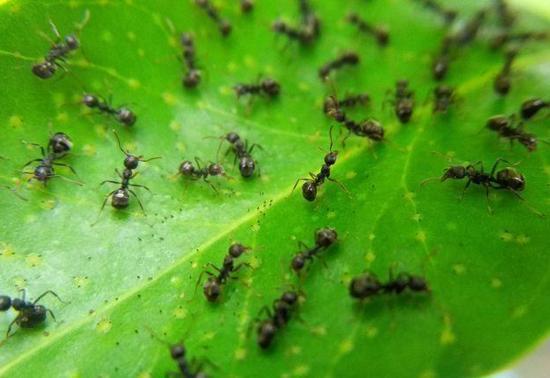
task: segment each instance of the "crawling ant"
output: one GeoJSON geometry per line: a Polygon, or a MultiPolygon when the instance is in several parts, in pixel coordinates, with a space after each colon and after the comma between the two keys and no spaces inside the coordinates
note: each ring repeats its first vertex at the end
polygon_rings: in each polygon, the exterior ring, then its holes
{"type": "Polygon", "coordinates": [[[239,161],[239,169],[241,176],[246,178],[251,177],[254,173],[256,167],[256,163],[251,154],[255,146],[261,149],[263,148],[257,144],[252,144],[248,149],[248,142],[242,140],[238,134],[234,132],[230,132],[225,135],[221,137],[223,143],[224,140],[231,144],[231,149],[235,155],[235,159],[239,161]]]}
{"type": "Polygon", "coordinates": [[[299,3],[301,16],[301,23],[299,27],[292,26],[285,22],[280,20],[275,21],[272,25],[272,30],[276,33],[285,35],[290,39],[292,39],[306,45],[312,43],[320,34],[320,30],[321,24],[319,19],[313,11],[308,0],[300,0],[299,3]]]}
{"type": "Polygon", "coordinates": [[[337,100],[332,96],[326,98],[324,104],[324,111],[327,115],[332,109],[337,108],[347,107],[364,106],[369,104],[371,100],[369,94],[365,93],[356,94],[350,95],[342,99],[337,100]],[[335,105],[334,101],[338,101],[335,105]]]}
{"type": "Polygon", "coordinates": [[[48,294],[55,296],[61,303],[65,303],[61,299],[56,293],[50,290],[43,293],[35,300],[33,302],[26,300],[26,292],[23,288],[23,293],[21,298],[11,298],[5,295],[0,295],[0,311],[5,312],[12,308],[16,311],[18,311],[18,315],[10,324],[6,333],[6,338],[10,337],[10,333],[13,326],[15,324],[22,328],[33,328],[45,322],[48,312],[54,320],[56,320],[53,312],[49,309],[42,305],[37,304],[42,298],[48,294]]]}
{"type": "Polygon", "coordinates": [[[515,116],[508,116],[498,115],[490,118],[487,122],[486,127],[497,132],[501,137],[509,139],[511,143],[516,140],[525,147],[531,152],[537,149],[537,140],[535,135],[528,133],[523,130],[523,122],[516,126],[515,127],[515,116]]]}
{"type": "Polygon", "coordinates": [[[210,0],[195,0],[196,4],[207,13],[208,17],[214,21],[218,26],[219,30],[223,37],[227,37],[231,32],[232,28],[230,23],[226,20],[222,19],[218,11],[215,7],[210,0]]]}
{"type": "Polygon", "coordinates": [[[111,115],[120,123],[126,126],[133,126],[138,118],[133,111],[126,107],[115,108],[110,105],[110,101],[107,101],[100,97],[92,94],[84,94],[83,96],[82,103],[86,106],[92,109],[98,109],[100,112],[111,115]]]}
{"type": "Polygon", "coordinates": [[[350,296],[356,299],[362,300],[376,295],[390,293],[401,294],[407,289],[413,292],[423,292],[428,293],[430,290],[426,281],[423,277],[418,276],[403,272],[399,273],[394,279],[392,271],[391,269],[389,279],[386,283],[382,283],[374,273],[370,272],[366,272],[352,279],[349,286],[349,292],[350,296]]]}
{"type": "Polygon", "coordinates": [[[502,27],[506,28],[510,28],[514,24],[516,19],[516,15],[510,10],[506,1],[504,0],[494,0],[494,4],[499,21],[502,27]]]}
{"type": "Polygon", "coordinates": [[[281,329],[288,323],[296,309],[299,299],[299,294],[295,291],[286,291],[279,298],[274,301],[271,310],[266,306],[263,307],[260,313],[265,312],[268,316],[268,318],[261,321],[260,320],[257,329],[257,342],[260,348],[267,349],[272,343],[277,332],[281,329]]]}
{"type": "Polygon", "coordinates": [[[30,181],[34,179],[41,182],[46,186],[48,180],[58,177],[66,181],[81,185],[81,183],[69,179],[63,176],[57,175],[55,172],[54,166],[61,166],[69,168],[73,174],[77,175],[75,170],[70,165],[58,162],[57,161],[58,159],[63,157],[71,150],[73,145],[71,139],[64,133],[58,132],[51,136],[46,149],[38,144],[34,143],[26,143],[41,149],[42,158],[34,159],[26,163],[23,167],[24,168],[34,162],[39,162],[39,163],[32,172],[23,171],[23,173],[33,175],[29,180],[30,181]]]}
{"type": "Polygon", "coordinates": [[[181,38],[181,44],[183,48],[183,56],[187,71],[181,83],[187,88],[194,88],[200,83],[201,79],[201,72],[196,68],[195,57],[195,48],[193,38],[190,33],[182,33],[181,38]]]}
{"type": "Polygon", "coordinates": [[[425,8],[430,10],[434,12],[438,15],[442,17],[445,23],[449,25],[453,23],[459,13],[455,10],[445,8],[439,3],[433,0],[418,0],[425,8]]]}
{"type": "Polygon", "coordinates": [[[529,41],[540,41],[548,39],[549,33],[542,31],[538,32],[536,31],[513,33],[506,31],[500,33],[493,37],[490,43],[490,47],[495,50],[500,48],[509,43],[513,43],[513,42],[521,44],[525,43],[529,41]]]}
{"type": "Polygon", "coordinates": [[[535,116],[538,112],[545,108],[550,108],[550,101],[546,101],[539,98],[536,98],[527,100],[522,103],[520,113],[523,120],[529,120],[535,116]]]}
{"type": "Polygon", "coordinates": [[[136,198],[143,213],[145,213],[144,208],[138,196],[130,187],[134,187],[143,188],[150,192],[149,188],[143,185],[133,184],[129,182],[137,176],[137,172],[132,171],[138,168],[139,162],[146,162],[161,158],[159,157],[155,157],[147,159],[143,159],[143,156],[136,156],[131,154],[123,149],[119,137],[115,130],[113,130],[115,136],[117,140],[118,146],[125,156],[124,163],[124,168],[121,174],[118,170],[115,170],[121,180],[120,182],[111,180],[106,180],[100,183],[101,186],[107,183],[120,185],[120,187],[107,194],[103,202],[100,212],[103,210],[109,198],[111,198],[111,206],[117,209],[123,209],[129,206],[130,193],[136,198]]]}
{"type": "Polygon", "coordinates": [[[332,71],[339,69],[346,65],[350,65],[353,66],[359,64],[360,60],[358,53],[353,52],[349,52],[341,55],[335,59],[327,63],[320,68],[318,72],[319,76],[324,82],[328,77],[332,71]]]}
{"type": "Polygon", "coordinates": [[[211,186],[213,190],[217,192],[217,190],[213,184],[208,181],[208,176],[225,176],[225,172],[223,168],[220,164],[211,162],[207,165],[202,167],[201,166],[200,158],[195,157],[196,168],[192,161],[187,160],[183,161],[180,165],[178,173],[184,176],[193,180],[197,180],[201,178],[205,182],[211,186]]]}
{"type": "Polygon", "coordinates": [[[443,80],[449,70],[451,48],[453,45],[453,40],[451,36],[446,36],[443,40],[439,51],[437,55],[434,59],[432,63],[432,74],[433,78],[437,81],[443,80]]]}
{"type": "MultiPolygon", "coordinates": [[[[32,68],[33,74],[42,79],[47,79],[53,76],[59,67],[65,69],[62,64],[66,61],[68,54],[78,49],[80,45],[79,41],[75,34],[68,35],[63,38],[60,34],[55,25],[50,19],[49,22],[50,26],[57,40],[52,45],[48,53],[44,58],[42,62],[34,64],[32,68]]],[[[82,29],[89,17],[89,12],[87,11],[83,22],[79,25],[78,30],[82,29]]]]}
{"type": "MultiPolygon", "coordinates": [[[[223,285],[226,283],[229,278],[234,278],[232,275],[238,271],[244,266],[251,268],[249,263],[241,263],[235,266],[235,259],[239,258],[244,253],[251,248],[246,247],[239,243],[234,243],[228,248],[228,253],[224,258],[221,269],[211,264],[207,264],[219,273],[216,275],[208,270],[203,272],[210,276],[203,287],[203,292],[207,300],[214,303],[219,297],[221,293],[223,285]]],[[[199,278],[199,283],[202,276],[202,272],[199,278]]]]}
{"type": "Polygon", "coordinates": [[[271,98],[274,98],[278,96],[280,92],[280,84],[276,80],[268,78],[261,80],[259,84],[238,84],[233,87],[238,98],[244,95],[266,95],[271,98]]]}
{"type": "Polygon", "coordinates": [[[302,28],[296,28],[281,20],[276,20],[272,25],[272,30],[276,33],[286,35],[290,39],[296,40],[303,44],[307,44],[311,43],[314,39],[313,34],[302,28]]]}
{"type": "Polygon", "coordinates": [[[476,37],[481,26],[485,20],[487,14],[486,10],[482,9],[475,14],[464,26],[458,33],[454,35],[453,40],[460,45],[465,45],[471,42],[476,37]]]}
{"type": "Polygon", "coordinates": [[[493,85],[495,92],[501,95],[505,95],[509,92],[511,85],[510,76],[512,65],[517,56],[518,52],[516,49],[511,49],[506,53],[504,65],[500,72],[496,77],[493,85]]]}
{"type": "Polygon", "coordinates": [[[356,13],[350,13],[347,17],[347,21],[356,26],[358,30],[364,33],[372,35],[376,40],[379,46],[383,47],[387,45],[389,41],[389,32],[385,28],[378,26],[372,25],[368,23],[364,20],[356,13]]]}
{"type": "Polygon", "coordinates": [[[334,179],[330,178],[331,168],[336,162],[338,154],[338,151],[332,151],[333,144],[332,139],[332,129],[331,127],[330,137],[331,141],[329,151],[324,158],[324,162],[318,174],[310,173],[310,178],[302,178],[297,180],[293,188],[293,191],[300,181],[305,181],[302,187],[302,194],[305,200],[312,202],[316,199],[318,188],[327,180],[337,183],[344,191],[348,192],[343,185],[334,179]]]}
{"type": "Polygon", "coordinates": [[[401,123],[408,123],[412,116],[415,104],[414,99],[414,92],[409,88],[409,84],[408,80],[398,80],[396,83],[396,87],[394,95],[395,99],[389,102],[393,103],[395,113],[401,123]]]}
{"type": "Polygon", "coordinates": [[[254,2],[251,0],[241,0],[241,11],[244,13],[249,13],[253,10],[254,6],[254,2]]]}
{"type": "Polygon", "coordinates": [[[455,103],[455,98],[456,96],[455,91],[453,88],[446,85],[439,85],[433,90],[434,100],[434,104],[433,113],[444,113],[448,111],[449,106],[455,103]]]}
{"type": "Polygon", "coordinates": [[[308,247],[302,243],[299,243],[303,246],[304,250],[297,253],[293,258],[291,262],[291,268],[298,274],[305,266],[307,261],[312,261],[317,256],[319,252],[326,249],[332,245],[337,241],[337,233],[334,229],[328,228],[323,228],[316,231],[314,235],[315,241],[315,246],[311,248],[308,247]]]}
{"type": "Polygon", "coordinates": [[[324,111],[326,115],[342,125],[348,130],[348,134],[344,139],[343,144],[352,133],[355,135],[362,137],[366,137],[374,141],[382,141],[384,137],[384,130],[380,123],[373,119],[369,119],[359,122],[354,121],[348,118],[345,112],[340,108],[340,101],[337,100],[335,96],[328,96],[324,103],[324,111]]]}

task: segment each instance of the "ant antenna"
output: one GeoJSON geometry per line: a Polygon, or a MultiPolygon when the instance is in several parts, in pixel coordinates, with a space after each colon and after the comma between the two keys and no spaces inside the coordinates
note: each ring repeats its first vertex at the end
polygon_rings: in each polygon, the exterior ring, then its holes
{"type": "Polygon", "coordinates": [[[117,140],[119,148],[127,157],[129,155],[128,151],[125,151],[122,147],[120,139],[116,130],[114,129],[112,129],[113,132],[117,140]]]}

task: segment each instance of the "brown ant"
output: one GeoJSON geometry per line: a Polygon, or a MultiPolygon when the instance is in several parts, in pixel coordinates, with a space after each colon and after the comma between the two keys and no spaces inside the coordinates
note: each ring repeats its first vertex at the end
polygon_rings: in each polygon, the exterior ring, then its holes
{"type": "Polygon", "coordinates": [[[16,311],[18,311],[18,315],[10,324],[6,333],[6,338],[10,337],[10,333],[13,326],[15,324],[22,328],[33,328],[45,322],[48,312],[54,320],[56,320],[53,312],[42,305],[37,304],[42,298],[48,294],[55,296],[61,303],[65,303],[61,299],[56,293],[50,290],[43,293],[35,300],[33,302],[26,300],[26,291],[22,289],[23,294],[21,298],[11,298],[5,295],[0,295],[0,311],[5,312],[12,308],[16,311]]]}
{"type": "Polygon", "coordinates": [[[209,162],[208,165],[201,167],[201,163],[199,158],[195,157],[196,168],[192,161],[186,160],[180,164],[178,173],[184,176],[193,180],[203,179],[203,181],[210,185],[215,192],[217,192],[216,188],[213,184],[208,181],[208,176],[226,176],[225,172],[223,168],[220,164],[209,162]]]}
{"type": "Polygon", "coordinates": [[[500,72],[496,77],[493,85],[495,92],[501,95],[505,95],[509,92],[511,85],[510,76],[512,65],[518,54],[518,49],[511,49],[506,53],[505,60],[503,67],[500,72]]]}
{"type": "Polygon", "coordinates": [[[400,294],[404,292],[407,289],[413,292],[422,292],[429,293],[430,291],[426,280],[422,277],[403,272],[399,273],[394,279],[392,270],[390,269],[389,279],[386,283],[382,283],[374,273],[370,272],[366,272],[352,279],[349,286],[349,293],[352,298],[362,300],[376,295],[389,293],[400,294]]]}
{"type": "Polygon", "coordinates": [[[110,105],[111,100],[107,101],[101,97],[91,94],[84,94],[83,96],[82,103],[86,106],[92,109],[98,109],[100,112],[111,115],[120,123],[126,126],[133,126],[138,118],[133,111],[126,107],[115,108],[110,105]]]}
{"type": "Polygon", "coordinates": [[[32,175],[28,181],[30,181],[34,179],[41,182],[46,186],[49,180],[57,177],[69,182],[79,185],[83,183],[71,180],[63,176],[57,175],[55,172],[54,166],[61,166],[69,168],[74,175],[77,176],[76,172],[70,165],[58,162],[57,161],[58,159],[63,157],[71,150],[73,145],[71,140],[65,133],[57,132],[50,138],[46,149],[38,144],[25,142],[30,145],[40,148],[41,152],[42,158],[34,159],[26,163],[22,168],[24,168],[34,162],[40,162],[32,172],[27,171],[23,171],[23,173],[32,175]]]}
{"type": "MultiPolygon", "coordinates": [[[[44,58],[42,62],[33,65],[32,70],[33,74],[42,79],[47,79],[53,76],[59,68],[67,69],[61,64],[66,62],[68,54],[78,49],[80,45],[80,42],[75,34],[66,35],[63,39],[52,20],[48,21],[57,40],[53,43],[48,53],[44,58]]],[[[84,21],[77,25],[77,32],[79,32],[85,25],[89,19],[89,11],[85,11],[84,21]]]]}
{"type": "Polygon", "coordinates": [[[248,149],[248,142],[242,140],[238,134],[234,132],[230,132],[221,137],[220,136],[221,141],[219,149],[224,140],[231,144],[231,149],[235,155],[235,160],[239,159],[239,169],[241,176],[246,178],[251,177],[254,173],[256,166],[256,161],[252,158],[251,154],[254,148],[257,147],[263,149],[259,144],[252,144],[248,149]]]}
{"type": "Polygon", "coordinates": [[[244,13],[249,13],[253,10],[254,6],[254,2],[251,0],[241,0],[241,11],[244,13]]]}
{"type": "Polygon", "coordinates": [[[490,43],[490,47],[496,50],[500,48],[509,43],[514,43],[522,44],[531,41],[540,41],[548,39],[549,35],[547,32],[542,31],[538,32],[536,31],[513,33],[506,31],[500,33],[493,37],[490,43]]]}
{"type": "Polygon", "coordinates": [[[460,45],[465,45],[469,43],[475,39],[481,26],[486,19],[487,11],[483,9],[475,14],[463,27],[459,32],[453,36],[453,41],[460,45]]]}
{"type": "Polygon", "coordinates": [[[396,88],[394,94],[394,100],[389,100],[394,106],[394,110],[396,115],[402,124],[408,123],[412,116],[415,104],[414,99],[414,92],[409,88],[409,84],[408,80],[398,80],[396,83],[396,88]]]}
{"type": "Polygon", "coordinates": [[[453,88],[446,85],[439,85],[433,90],[434,100],[434,104],[433,113],[446,113],[450,105],[454,104],[456,100],[455,98],[456,96],[455,91],[453,88]]]}
{"type": "Polygon", "coordinates": [[[229,278],[234,278],[233,274],[239,271],[244,266],[251,268],[251,265],[247,263],[241,263],[235,266],[235,259],[239,258],[244,253],[251,248],[235,243],[228,248],[228,253],[224,258],[223,263],[221,268],[219,268],[210,263],[208,265],[219,273],[217,275],[209,271],[203,271],[199,277],[197,284],[200,282],[203,272],[210,276],[203,287],[203,292],[207,300],[214,303],[219,297],[222,291],[223,286],[229,278]]]}
{"type": "Polygon", "coordinates": [[[344,126],[348,131],[348,135],[344,138],[343,145],[345,144],[345,140],[352,134],[362,137],[366,137],[374,141],[382,141],[384,137],[384,130],[380,123],[373,119],[367,119],[359,123],[348,118],[345,112],[340,107],[340,101],[337,100],[335,96],[328,96],[324,103],[324,111],[326,115],[344,126]]]}
{"type": "Polygon", "coordinates": [[[350,65],[353,66],[359,64],[360,58],[358,54],[354,52],[348,52],[339,56],[335,59],[329,62],[324,65],[319,69],[318,74],[321,80],[326,81],[331,72],[335,70],[339,69],[346,65],[350,65]]]}
{"type": "Polygon", "coordinates": [[[425,8],[430,10],[442,17],[445,23],[449,25],[452,24],[458,15],[458,12],[455,10],[448,9],[444,7],[439,3],[433,0],[418,0],[425,8]]]}
{"type": "Polygon", "coordinates": [[[182,33],[181,38],[181,44],[183,48],[183,57],[187,72],[186,72],[184,77],[182,81],[183,86],[187,88],[194,88],[200,83],[201,79],[201,71],[196,68],[195,57],[195,48],[193,38],[190,33],[182,33]]]}
{"type": "Polygon", "coordinates": [[[520,122],[519,125],[515,126],[515,116],[508,116],[498,115],[490,118],[487,122],[486,127],[497,132],[501,137],[509,139],[512,144],[515,139],[521,144],[526,147],[528,151],[533,152],[537,147],[537,140],[535,135],[528,133],[523,130],[523,123],[520,122]]]}
{"type": "Polygon", "coordinates": [[[296,254],[293,258],[291,262],[291,268],[298,274],[305,266],[307,261],[313,261],[313,258],[317,256],[319,252],[326,249],[332,245],[337,241],[337,233],[334,229],[328,228],[322,228],[315,231],[314,235],[315,241],[315,245],[312,249],[308,247],[302,243],[300,243],[304,249],[296,254]]]}
{"type": "Polygon", "coordinates": [[[227,37],[231,33],[232,29],[231,24],[226,20],[222,19],[218,11],[215,7],[210,0],[195,0],[196,4],[207,13],[208,17],[214,21],[218,26],[219,30],[223,37],[227,37]]]}
{"type": "Polygon", "coordinates": [[[259,84],[238,84],[233,87],[238,99],[239,98],[244,95],[266,95],[271,98],[274,98],[278,96],[280,92],[280,84],[276,80],[269,78],[261,80],[259,84]]]}
{"type": "Polygon", "coordinates": [[[546,101],[539,98],[535,98],[524,101],[522,104],[520,112],[523,120],[529,120],[535,116],[541,110],[546,108],[550,108],[550,101],[546,101]]]}
{"type": "Polygon", "coordinates": [[[387,45],[389,41],[389,32],[384,28],[380,26],[371,25],[364,20],[356,13],[350,13],[347,17],[347,21],[356,26],[358,30],[366,34],[372,35],[376,40],[379,46],[383,47],[387,45]]]}
{"type": "Polygon", "coordinates": [[[294,291],[286,291],[279,298],[274,301],[271,310],[266,305],[261,309],[260,314],[264,312],[267,314],[268,318],[260,321],[256,320],[259,324],[257,328],[257,342],[260,348],[267,349],[272,343],[277,332],[285,326],[290,320],[292,315],[296,309],[300,297],[298,292],[294,291]]]}

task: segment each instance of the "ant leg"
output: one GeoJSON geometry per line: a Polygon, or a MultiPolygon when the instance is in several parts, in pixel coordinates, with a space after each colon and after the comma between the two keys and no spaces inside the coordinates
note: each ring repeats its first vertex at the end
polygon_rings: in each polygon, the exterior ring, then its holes
{"type": "Polygon", "coordinates": [[[127,190],[136,198],[136,199],[139,205],[142,210],[142,212],[143,212],[145,216],[146,214],[146,213],[144,209],[143,205],[141,201],[134,191],[130,189],[127,190]]]}
{"type": "Polygon", "coordinates": [[[246,267],[252,269],[252,265],[249,263],[241,263],[237,265],[233,270],[233,272],[235,272],[239,271],[242,267],[246,267]]]}
{"type": "Polygon", "coordinates": [[[61,166],[69,168],[74,175],[78,177],[78,175],[74,169],[69,165],[64,163],[53,162],[52,164],[57,166],[61,166]]]}
{"type": "Polygon", "coordinates": [[[471,183],[471,180],[469,179],[464,188],[460,199],[463,200],[465,193],[471,183]]]}
{"type": "Polygon", "coordinates": [[[344,138],[342,141],[342,148],[345,148],[345,144],[347,140],[351,135],[352,134],[351,130],[348,129],[348,133],[344,138]]]}
{"type": "MultiPolygon", "coordinates": [[[[260,310],[258,314],[256,319],[257,319],[264,313],[270,318],[274,317],[271,311],[267,305],[264,305],[260,310]]],[[[275,303],[276,299],[274,302],[275,303]]]]}
{"type": "Polygon", "coordinates": [[[219,193],[215,186],[209,181],[208,181],[206,177],[203,177],[203,181],[207,183],[216,193],[216,194],[220,194],[219,193]]]}
{"type": "Polygon", "coordinates": [[[505,162],[503,163],[511,164],[508,161],[502,158],[498,158],[495,162],[492,168],[490,176],[493,177],[497,167],[500,162],[505,162]]]}
{"type": "Polygon", "coordinates": [[[293,187],[292,192],[293,192],[300,181],[311,181],[307,178],[301,178],[297,180],[293,187]]]}
{"type": "Polygon", "coordinates": [[[135,187],[142,188],[146,190],[151,193],[151,191],[147,186],[139,184],[129,184],[129,186],[135,187]]]}
{"type": "Polygon", "coordinates": [[[102,182],[101,181],[100,186],[101,186],[105,184],[106,183],[110,183],[119,185],[122,183],[111,180],[106,180],[102,182]]]}
{"type": "Polygon", "coordinates": [[[56,318],[53,312],[49,309],[45,310],[50,314],[54,321],[57,322],[56,318]]]}
{"type": "Polygon", "coordinates": [[[26,300],[26,290],[27,289],[23,288],[18,291],[22,292],[22,296],[21,299],[24,303],[26,300]]]}
{"type": "Polygon", "coordinates": [[[253,151],[254,147],[256,147],[263,151],[265,149],[259,144],[256,143],[252,144],[248,150],[249,155],[253,151]]]}
{"type": "Polygon", "coordinates": [[[351,197],[351,194],[347,188],[340,182],[332,178],[328,177],[327,176],[327,180],[328,180],[335,183],[347,194],[351,197]]]}
{"type": "Polygon", "coordinates": [[[304,242],[300,241],[298,241],[298,245],[300,249],[301,248],[304,250],[308,250],[310,249],[309,246],[307,246],[304,242]]]}
{"type": "Polygon", "coordinates": [[[100,212],[101,214],[101,212],[104,208],[108,199],[109,199],[111,195],[115,193],[118,190],[114,190],[108,194],[105,198],[101,207],[100,212]]]}
{"type": "Polygon", "coordinates": [[[217,267],[211,263],[207,263],[206,266],[209,267],[213,268],[215,270],[220,273],[221,273],[222,270],[217,267]]]}
{"type": "Polygon", "coordinates": [[[42,161],[42,159],[34,159],[28,162],[23,166],[22,165],[22,169],[26,167],[32,163],[38,161],[42,161]]]}
{"type": "Polygon", "coordinates": [[[54,291],[50,290],[48,290],[40,295],[33,303],[34,304],[38,303],[38,301],[42,299],[45,295],[50,294],[54,296],[62,303],[66,304],[54,291]]]}
{"type": "Polygon", "coordinates": [[[331,125],[330,130],[329,128],[329,132],[330,144],[329,151],[332,151],[333,145],[333,140],[332,133],[334,126],[335,125],[331,125]]]}
{"type": "MultiPolygon", "coordinates": [[[[83,183],[68,178],[60,175],[52,175],[51,178],[59,178],[67,182],[68,182],[81,186],[83,186],[83,183]]],[[[44,181],[45,186],[46,185],[46,181],[44,181]]]]}
{"type": "Polygon", "coordinates": [[[49,23],[55,36],[57,37],[57,41],[61,41],[62,39],[62,38],[56,26],[51,19],[48,19],[48,23],[49,23]]]}
{"type": "Polygon", "coordinates": [[[492,209],[490,205],[489,190],[489,186],[487,185],[485,186],[486,192],[487,207],[490,214],[494,213],[493,212],[492,209]]]}
{"type": "Polygon", "coordinates": [[[20,317],[20,315],[18,315],[9,325],[6,334],[6,338],[7,340],[10,336],[10,333],[12,328],[14,324],[16,324],[20,317]]]}
{"type": "Polygon", "coordinates": [[[212,277],[212,276],[216,276],[214,274],[208,271],[204,270],[200,273],[200,274],[198,278],[195,286],[193,298],[196,293],[196,291],[199,285],[202,280],[203,275],[206,274],[212,277]]]}

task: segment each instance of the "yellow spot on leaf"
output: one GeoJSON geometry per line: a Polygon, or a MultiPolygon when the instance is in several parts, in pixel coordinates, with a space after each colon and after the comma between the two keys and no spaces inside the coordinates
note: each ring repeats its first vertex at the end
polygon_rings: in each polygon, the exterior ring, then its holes
{"type": "Polygon", "coordinates": [[[521,234],[516,237],[516,243],[520,245],[524,245],[528,243],[530,240],[531,239],[527,236],[523,234],[521,234]]]}
{"type": "Polygon", "coordinates": [[[528,309],[526,305],[520,305],[513,310],[512,314],[512,318],[516,318],[515,319],[523,317],[527,312],[528,309]]]}
{"type": "Polygon", "coordinates": [[[507,231],[502,231],[499,236],[501,240],[503,240],[505,242],[509,242],[513,240],[513,234],[507,231]]]}
{"type": "Polygon", "coordinates": [[[23,122],[21,117],[17,115],[12,115],[9,119],[9,125],[13,128],[19,128],[22,126],[23,122]]]}
{"type": "Polygon", "coordinates": [[[95,146],[89,144],[85,144],[82,148],[82,151],[84,155],[89,156],[93,156],[96,154],[96,150],[95,146]]]}
{"type": "Polygon", "coordinates": [[[448,314],[444,314],[444,328],[441,334],[440,341],[441,345],[448,345],[454,343],[456,339],[455,335],[452,329],[452,322],[450,317],[448,314]]]}
{"type": "Polygon", "coordinates": [[[406,193],[405,191],[404,198],[410,201],[413,201],[415,197],[415,193],[413,192],[407,191],[406,193]]]}
{"type": "Polygon", "coordinates": [[[303,92],[308,92],[310,91],[310,87],[307,83],[303,82],[300,82],[298,85],[298,89],[302,91],[303,92]]]}
{"type": "Polygon", "coordinates": [[[46,200],[41,202],[40,207],[43,209],[50,210],[54,208],[56,203],[57,202],[53,199],[49,199],[51,200],[46,200]]]}
{"type": "Polygon", "coordinates": [[[349,339],[345,339],[347,340],[342,341],[339,346],[339,350],[341,354],[346,354],[352,351],[354,346],[353,343],[353,341],[349,339]]]}
{"type": "Polygon", "coordinates": [[[233,62],[229,62],[227,65],[227,70],[231,73],[235,72],[237,70],[238,66],[233,62]]]}
{"type": "Polygon", "coordinates": [[[128,81],[128,86],[133,89],[137,89],[141,87],[141,82],[138,80],[134,78],[130,78],[128,81]]]}
{"type": "Polygon", "coordinates": [[[298,355],[301,354],[302,350],[303,349],[299,346],[292,346],[290,349],[290,353],[294,355],[298,355]]]}
{"type": "Polygon", "coordinates": [[[69,117],[67,113],[66,112],[62,112],[57,114],[56,119],[58,122],[65,123],[69,120],[69,117]]]}
{"type": "Polygon", "coordinates": [[[369,338],[374,338],[378,333],[379,332],[377,327],[373,326],[368,326],[366,330],[366,336],[369,338]]]}
{"type": "Polygon", "coordinates": [[[301,365],[299,366],[298,366],[294,369],[293,374],[296,376],[304,376],[309,374],[310,368],[308,365],[301,365]]]}
{"type": "Polygon", "coordinates": [[[426,370],[422,372],[421,372],[418,378],[436,378],[437,375],[436,374],[433,370],[426,370]]]}
{"type": "Polygon", "coordinates": [[[501,280],[497,278],[493,278],[491,281],[491,286],[496,289],[501,287],[502,286],[502,282],[501,280]]]}
{"type": "Polygon", "coordinates": [[[329,211],[327,214],[327,219],[332,219],[336,217],[336,212],[332,211],[329,211]]]}
{"type": "Polygon", "coordinates": [[[176,121],[171,121],[169,125],[170,129],[174,130],[172,131],[177,131],[181,129],[182,127],[181,123],[180,123],[176,121]]]}
{"type": "Polygon", "coordinates": [[[415,238],[419,241],[423,243],[426,241],[426,235],[424,231],[420,231],[415,235],[417,236],[415,238]]]}
{"type": "Polygon", "coordinates": [[[418,213],[416,215],[415,213],[412,217],[413,220],[417,222],[418,222],[422,219],[422,215],[418,213]]]}
{"type": "Polygon", "coordinates": [[[176,96],[173,94],[168,92],[164,92],[162,95],[162,97],[164,101],[167,105],[175,105],[176,101],[176,96]]]}
{"type": "Polygon", "coordinates": [[[326,329],[326,327],[321,325],[322,326],[317,326],[312,328],[311,331],[312,334],[319,336],[325,336],[327,332],[326,329]]]}
{"type": "Polygon", "coordinates": [[[240,361],[245,359],[247,354],[246,350],[243,348],[240,348],[236,349],[234,354],[235,358],[235,359],[240,361]]]}
{"type": "Polygon", "coordinates": [[[73,279],[73,284],[79,288],[85,287],[87,286],[89,282],[89,278],[84,276],[75,276],[73,279]]]}
{"type": "Polygon", "coordinates": [[[2,244],[2,246],[0,249],[0,256],[4,257],[5,258],[10,258],[16,255],[14,248],[9,244],[2,244]]]}
{"type": "Polygon", "coordinates": [[[16,288],[19,290],[26,288],[27,284],[27,280],[25,278],[18,276],[19,277],[15,277],[13,281],[16,288]]]}
{"type": "Polygon", "coordinates": [[[348,171],[346,174],[346,179],[352,179],[356,177],[357,176],[357,172],[355,171],[348,171]]]}
{"type": "Polygon", "coordinates": [[[465,273],[466,269],[466,267],[462,264],[456,264],[454,265],[453,266],[453,270],[455,274],[460,275],[465,273]]]}
{"type": "Polygon", "coordinates": [[[112,322],[108,319],[104,318],[97,323],[96,327],[96,331],[100,333],[106,334],[107,333],[111,330],[112,326],[112,322]]]}
{"type": "Polygon", "coordinates": [[[187,315],[187,310],[183,309],[185,308],[177,307],[173,312],[174,317],[178,319],[184,319],[187,315]]]}
{"type": "Polygon", "coordinates": [[[136,38],[136,36],[134,32],[130,31],[129,30],[126,34],[128,39],[131,41],[134,41],[136,38]]]}
{"type": "Polygon", "coordinates": [[[103,31],[103,33],[101,35],[101,39],[106,42],[111,42],[113,38],[113,36],[111,32],[109,31],[103,31]]]}
{"type": "Polygon", "coordinates": [[[371,250],[370,250],[366,253],[365,258],[365,260],[370,263],[371,263],[375,260],[376,256],[374,252],[371,250]]]}
{"type": "Polygon", "coordinates": [[[255,68],[257,64],[255,59],[250,55],[246,55],[244,58],[244,63],[246,67],[251,68],[255,68]]]}
{"type": "Polygon", "coordinates": [[[376,237],[374,233],[370,233],[368,236],[369,241],[373,241],[375,238],[376,237]]]}
{"type": "Polygon", "coordinates": [[[152,376],[150,372],[143,372],[139,374],[138,373],[137,378],[152,378],[152,376]]]}

